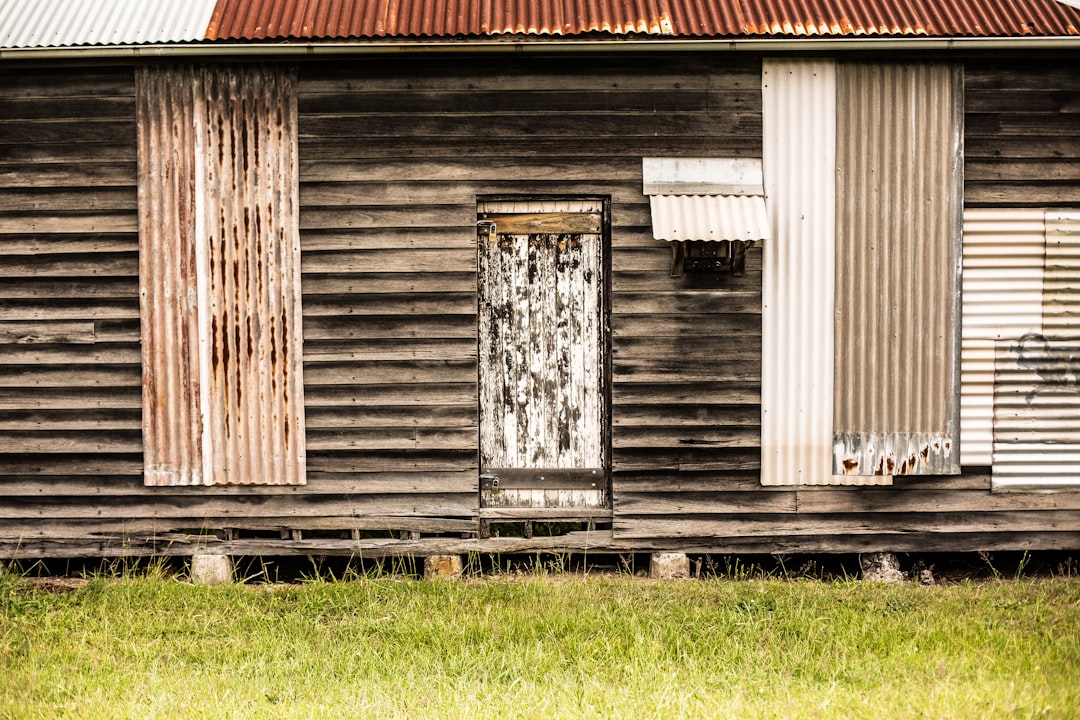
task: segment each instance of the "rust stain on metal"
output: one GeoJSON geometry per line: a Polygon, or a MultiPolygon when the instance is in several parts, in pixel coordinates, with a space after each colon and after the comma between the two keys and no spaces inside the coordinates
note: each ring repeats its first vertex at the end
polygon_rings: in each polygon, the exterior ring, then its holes
{"type": "Polygon", "coordinates": [[[149,484],[302,484],[305,480],[301,353],[291,349],[301,343],[299,249],[297,226],[295,69],[272,65],[245,66],[186,66],[140,70],[140,216],[148,228],[141,256],[145,261],[144,278],[153,278],[157,264],[168,265],[170,243],[190,258],[181,275],[187,286],[181,305],[169,302],[176,295],[167,288],[144,292],[144,358],[152,391],[162,384],[171,389],[159,403],[150,389],[143,397],[149,484]],[[175,193],[147,174],[162,157],[185,159],[184,171],[192,177],[191,201],[183,217],[153,211],[175,193]],[[152,109],[160,107],[164,116],[184,118],[192,136],[165,143],[158,135],[152,109]],[[173,326],[184,326],[188,335],[179,339],[168,334],[173,326]],[[198,440],[179,439],[190,430],[198,434],[198,440]],[[285,206],[275,213],[274,200],[285,206]],[[189,369],[179,374],[173,365],[189,369]]]}

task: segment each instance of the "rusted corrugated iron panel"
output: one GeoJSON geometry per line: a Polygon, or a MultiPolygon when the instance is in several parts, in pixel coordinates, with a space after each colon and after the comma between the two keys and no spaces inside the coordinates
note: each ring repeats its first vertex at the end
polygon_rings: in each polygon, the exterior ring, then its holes
{"type": "Polygon", "coordinates": [[[837,205],[834,443],[834,472],[856,475],[912,475],[959,473],[960,242],[962,231],[961,75],[958,68],[945,64],[842,63],[839,67],[837,137],[859,139],[838,144],[837,205]]]}
{"type": "Polygon", "coordinates": [[[1080,12],[1053,0],[956,0],[768,0],[623,0],[603,4],[590,0],[547,0],[525,3],[508,0],[369,0],[363,3],[338,0],[219,0],[206,35],[208,39],[253,40],[290,38],[299,39],[333,39],[399,37],[462,37],[512,34],[572,36],[593,33],[696,37],[932,36],[1059,36],[1080,34],[1080,12]]]}
{"type": "MultiPolygon", "coordinates": [[[[833,60],[764,60],[762,70],[764,179],[771,226],[769,242],[763,245],[762,390],[762,485],[824,485],[838,482],[863,484],[866,478],[833,477],[832,459],[834,247],[835,241],[836,66],[833,60]]],[[[871,482],[886,482],[885,478],[869,478],[871,482]]]]}
{"type": "Polygon", "coordinates": [[[603,373],[602,290],[602,233],[581,231],[583,223],[573,216],[585,216],[587,227],[605,212],[601,201],[478,202],[478,299],[481,471],[493,484],[502,470],[537,469],[533,488],[526,481],[504,491],[490,485],[481,495],[483,503],[536,505],[567,501],[578,507],[604,505],[606,497],[603,373]],[[547,485],[543,470],[586,470],[600,481],[590,490],[565,473],[552,473],[575,484],[547,485]],[[553,216],[538,223],[546,229],[538,233],[526,230],[540,214],[553,216]],[[524,214],[522,222],[514,221],[513,214],[524,214]],[[551,490],[575,490],[563,495],[551,490]]]}
{"type": "Polygon", "coordinates": [[[0,47],[65,47],[85,45],[110,45],[189,42],[202,40],[215,6],[214,0],[66,0],[4,0],[0,5],[0,47]]]}
{"type": "Polygon", "coordinates": [[[988,466],[992,465],[995,370],[996,345],[1000,342],[1014,343],[1030,332],[1041,332],[1043,307],[1043,273],[1045,250],[1045,211],[1040,209],[969,209],[964,212],[961,413],[961,464],[967,466],[988,466]]]}
{"type": "Polygon", "coordinates": [[[305,481],[296,140],[295,71],[273,66],[188,66],[139,70],[138,90],[140,107],[140,218],[147,232],[140,250],[144,265],[143,298],[144,365],[148,373],[144,418],[148,484],[301,484],[305,481]],[[170,197],[181,182],[193,183],[192,204],[171,211],[170,197]],[[170,285],[147,282],[158,274],[181,277],[170,285]],[[169,253],[185,258],[179,271],[170,268],[169,253]]]}
{"type": "Polygon", "coordinates": [[[136,75],[138,138],[138,177],[141,343],[143,375],[143,397],[144,480],[147,485],[204,485],[200,395],[202,384],[199,359],[198,288],[195,244],[190,240],[194,229],[196,206],[194,111],[189,74],[139,68],[136,75]]]}

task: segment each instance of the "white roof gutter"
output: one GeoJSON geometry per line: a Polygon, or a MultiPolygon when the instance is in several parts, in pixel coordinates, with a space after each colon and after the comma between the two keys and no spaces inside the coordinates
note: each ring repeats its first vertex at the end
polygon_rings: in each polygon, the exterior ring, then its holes
{"type": "Polygon", "coordinates": [[[269,56],[298,58],[337,55],[360,55],[473,53],[477,54],[530,53],[679,52],[836,52],[898,50],[938,52],[956,52],[998,50],[1080,50],[1080,36],[1062,37],[920,38],[857,38],[707,39],[685,40],[635,39],[601,40],[455,41],[375,41],[300,43],[222,43],[8,48],[0,50],[0,60],[105,59],[132,59],[269,56]]]}

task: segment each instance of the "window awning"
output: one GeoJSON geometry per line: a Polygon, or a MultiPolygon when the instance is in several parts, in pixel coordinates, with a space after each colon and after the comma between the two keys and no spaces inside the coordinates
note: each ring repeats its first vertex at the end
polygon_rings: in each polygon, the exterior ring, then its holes
{"type": "Polygon", "coordinates": [[[738,240],[746,242],[767,240],[769,233],[769,222],[765,203],[761,161],[756,159],[695,158],[644,158],[643,163],[643,192],[650,197],[653,232],[654,238],[671,241],[715,241],[738,240]]]}

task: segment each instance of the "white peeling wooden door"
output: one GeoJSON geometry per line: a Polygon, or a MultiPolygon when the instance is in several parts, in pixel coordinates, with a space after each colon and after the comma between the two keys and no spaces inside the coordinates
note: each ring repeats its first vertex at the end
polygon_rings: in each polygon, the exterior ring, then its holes
{"type": "Polygon", "coordinates": [[[598,200],[551,200],[520,202],[482,202],[478,204],[478,258],[481,506],[486,507],[521,508],[593,508],[606,506],[604,355],[602,272],[603,202],[598,200]]]}

